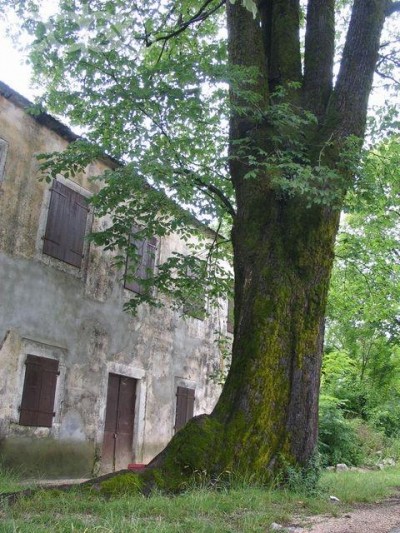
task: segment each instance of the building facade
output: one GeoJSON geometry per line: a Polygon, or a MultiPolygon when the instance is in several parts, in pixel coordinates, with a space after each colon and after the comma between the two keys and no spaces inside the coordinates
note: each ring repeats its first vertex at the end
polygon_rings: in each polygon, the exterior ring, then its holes
{"type": "MultiPolygon", "coordinates": [[[[173,435],[191,416],[211,411],[219,394],[219,387],[209,378],[221,365],[215,331],[227,331],[226,306],[204,318],[185,317],[168,307],[152,308],[142,303],[135,318],[123,311],[123,306],[138,288],[113,267],[112,253],[95,246],[85,237],[102,225],[94,216],[85,200],[98,190],[99,181],[90,181],[90,177],[100,174],[115,163],[107,159],[92,164],[85,173],[70,179],[60,176],[50,184],[38,179],[38,164],[35,154],[62,150],[77,137],[58,121],[46,114],[34,116],[27,113],[28,101],[4,84],[0,84],[0,443],[6,451],[24,442],[26,450],[37,450],[57,444],[66,460],[69,453],[85,456],[87,473],[126,468],[128,463],[147,463],[163,448],[173,435]]],[[[185,245],[176,234],[161,239],[145,241],[138,248],[144,275],[176,251],[185,253],[185,245]]]]}

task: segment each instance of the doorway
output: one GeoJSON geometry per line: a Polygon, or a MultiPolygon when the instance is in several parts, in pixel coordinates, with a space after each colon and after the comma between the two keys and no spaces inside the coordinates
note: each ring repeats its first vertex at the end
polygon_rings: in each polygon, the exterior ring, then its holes
{"type": "Polygon", "coordinates": [[[132,450],[134,426],[136,393],[137,379],[111,373],[110,372],[108,382],[107,400],[102,457],[102,470],[109,472],[127,468],[128,464],[132,462],[132,450]]]}

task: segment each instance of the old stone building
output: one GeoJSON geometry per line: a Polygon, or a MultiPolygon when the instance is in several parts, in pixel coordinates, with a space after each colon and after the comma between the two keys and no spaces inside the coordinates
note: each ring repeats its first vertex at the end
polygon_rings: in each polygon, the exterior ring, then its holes
{"type": "MultiPolygon", "coordinates": [[[[62,150],[77,137],[58,121],[46,114],[32,116],[26,112],[29,102],[6,85],[0,84],[0,434],[5,455],[25,442],[24,455],[58,447],[62,459],[86,457],[86,471],[126,468],[128,463],[146,463],[164,447],[176,430],[193,415],[211,411],[220,390],[209,377],[220,366],[220,355],[215,340],[215,330],[227,332],[226,305],[205,319],[184,316],[168,307],[153,309],[142,303],[135,318],[124,312],[122,307],[136,289],[135,284],[124,282],[123,274],[112,267],[112,254],[89,243],[85,236],[99,224],[85,201],[100,185],[88,179],[115,164],[110,160],[99,161],[73,180],[60,176],[50,184],[38,180],[38,164],[34,154],[62,150]]],[[[147,266],[154,268],[174,251],[185,252],[185,244],[174,235],[162,239],[144,242],[140,253],[147,266]]]]}

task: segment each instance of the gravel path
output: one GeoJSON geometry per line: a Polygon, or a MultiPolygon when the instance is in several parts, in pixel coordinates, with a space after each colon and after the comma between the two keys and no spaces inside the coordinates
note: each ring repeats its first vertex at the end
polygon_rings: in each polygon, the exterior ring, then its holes
{"type": "Polygon", "coordinates": [[[400,533],[400,498],[394,498],[382,503],[370,506],[365,505],[355,508],[344,516],[336,518],[329,518],[320,516],[311,518],[310,521],[314,525],[302,528],[304,533],[400,533]]]}

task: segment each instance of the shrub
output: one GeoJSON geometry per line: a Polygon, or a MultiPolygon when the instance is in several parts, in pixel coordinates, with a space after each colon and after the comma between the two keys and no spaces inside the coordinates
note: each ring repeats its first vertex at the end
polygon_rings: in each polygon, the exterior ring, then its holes
{"type": "Polygon", "coordinates": [[[384,432],[387,437],[400,437],[400,401],[395,402],[387,403],[382,406],[375,407],[369,414],[371,421],[376,428],[384,432]]]}
{"type": "Polygon", "coordinates": [[[345,419],[344,402],[332,396],[321,395],[320,400],[319,429],[319,448],[321,456],[321,462],[322,466],[332,465],[343,462],[347,464],[356,466],[362,463],[364,457],[361,447],[361,443],[354,426],[350,421],[345,419]]]}

